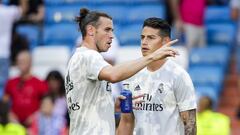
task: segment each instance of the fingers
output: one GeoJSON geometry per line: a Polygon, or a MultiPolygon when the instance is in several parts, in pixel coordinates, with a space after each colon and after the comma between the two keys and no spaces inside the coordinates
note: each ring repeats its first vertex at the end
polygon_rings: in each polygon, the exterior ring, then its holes
{"type": "Polygon", "coordinates": [[[122,95],[121,95],[117,97],[117,99],[122,100],[126,99],[126,97],[122,95]]]}
{"type": "Polygon", "coordinates": [[[169,47],[174,44],[178,41],[178,39],[174,39],[176,40],[173,40],[169,42],[162,46],[168,46],[169,47]]]}
{"type": "Polygon", "coordinates": [[[140,94],[142,95],[134,96],[133,95],[133,100],[138,99],[145,96],[147,94],[140,94]]]}
{"type": "Polygon", "coordinates": [[[141,101],[135,101],[134,104],[135,105],[146,101],[142,100],[139,100],[141,101]]]}
{"type": "Polygon", "coordinates": [[[170,47],[167,47],[167,49],[166,47],[164,51],[166,56],[170,56],[175,57],[175,55],[179,55],[179,52],[177,50],[170,47]]]}

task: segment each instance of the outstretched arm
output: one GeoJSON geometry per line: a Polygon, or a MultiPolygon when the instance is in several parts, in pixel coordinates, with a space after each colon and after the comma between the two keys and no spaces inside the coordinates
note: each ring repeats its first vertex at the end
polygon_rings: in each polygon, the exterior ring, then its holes
{"type": "Polygon", "coordinates": [[[103,68],[100,72],[98,77],[100,81],[101,80],[105,80],[114,83],[124,80],[131,77],[132,76],[145,67],[150,63],[154,61],[163,59],[167,57],[173,57],[178,54],[177,51],[172,48],[171,45],[177,42],[177,40],[174,40],[167,43],[157,50],[151,54],[147,56],[143,57],[139,59],[127,62],[113,66],[107,66],[103,68]]]}
{"type": "Polygon", "coordinates": [[[197,130],[196,125],[196,109],[191,109],[193,110],[189,110],[181,112],[180,111],[180,116],[183,122],[184,126],[185,135],[196,135],[197,130]]]}

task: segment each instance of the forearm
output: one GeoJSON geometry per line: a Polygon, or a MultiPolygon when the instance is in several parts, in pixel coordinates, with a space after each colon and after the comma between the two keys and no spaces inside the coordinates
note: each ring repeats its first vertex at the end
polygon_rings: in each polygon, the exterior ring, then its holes
{"type": "Polygon", "coordinates": [[[45,12],[45,9],[43,5],[41,5],[40,7],[39,5],[37,16],[38,20],[43,20],[45,12]]]}
{"type": "Polygon", "coordinates": [[[184,126],[185,135],[196,135],[197,130],[196,125],[196,109],[192,109],[194,110],[185,111],[180,113],[181,118],[183,122],[184,126]]]}
{"type": "Polygon", "coordinates": [[[123,114],[122,112],[121,118],[118,129],[117,128],[116,135],[131,135],[133,134],[134,124],[134,115],[132,113],[128,114],[129,113],[123,114]]]}
{"type": "Polygon", "coordinates": [[[27,0],[21,0],[20,3],[20,7],[22,11],[22,15],[24,16],[28,10],[28,7],[27,0]]]}
{"type": "Polygon", "coordinates": [[[232,20],[236,21],[238,19],[239,11],[237,8],[233,8],[231,11],[231,16],[232,20]]]}
{"type": "MultiPolygon", "coordinates": [[[[151,55],[145,57],[143,57],[136,60],[131,61],[123,63],[113,66],[109,66],[104,69],[106,71],[102,72],[102,73],[107,74],[109,75],[101,75],[99,77],[100,80],[105,80],[109,81],[113,83],[121,81],[126,79],[132,76],[148,65],[149,63],[153,62],[153,59],[151,55]],[[107,78],[110,77],[112,78],[107,78]]],[[[99,73],[101,74],[101,72],[99,73]]]]}

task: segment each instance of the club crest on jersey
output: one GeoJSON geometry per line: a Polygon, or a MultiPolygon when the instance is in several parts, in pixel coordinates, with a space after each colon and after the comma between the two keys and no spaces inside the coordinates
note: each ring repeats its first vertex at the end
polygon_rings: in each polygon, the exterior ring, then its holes
{"type": "Polygon", "coordinates": [[[134,90],[135,91],[137,91],[141,90],[140,86],[138,85],[137,85],[134,90]]]}
{"type": "Polygon", "coordinates": [[[160,83],[158,87],[158,91],[161,93],[163,93],[164,89],[163,85],[165,84],[161,83],[160,83]]]}

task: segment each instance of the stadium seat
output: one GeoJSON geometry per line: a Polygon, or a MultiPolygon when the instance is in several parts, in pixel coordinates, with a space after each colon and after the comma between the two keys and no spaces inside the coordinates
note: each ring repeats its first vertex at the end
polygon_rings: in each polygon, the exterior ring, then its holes
{"type": "Polygon", "coordinates": [[[66,4],[64,5],[58,5],[50,6],[46,6],[45,19],[45,23],[59,23],[74,22],[75,17],[78,16],[79,16],[80,8],[86,7],[90,9],[92,9],[92,7],[82,4],[66,4]]]}
{"type": "Polygon", "coordinates": [[[188,51],[186,47],[181,45],[174,45],[173,47],[178,51],[180,55],[178,55],[175,57],[170,57],[169,59],[173,60],[174,61],[178,64],[183,68],[186,70],[188,69],[189,65],[189,55],[188,51]]]}
{"type": "Polygon", "coordinates": [[[37,76],[42,79],[45,79],[46,75],[52,70],[56,70],[60,71],[64,76],[66,68],[71,53],[69,48],[65,46],[39,46],[34,49],[32,54],[33,56],[33,74],[37,76]]]}
{"type": "Polygon", "coordinates": [[[206,25],[207,33],[207,42],[210,44],[222,44],[229,45],[233,44],[234,39],[236,31],[235,32],[236,28],[235,25],[232,23],[210,23],[206,25]]]}
{"type": "Polygon", "coordinates": [[[2,0],[2,3],[6,5],[9,3],[9,0],[2,0]]]}
{"type": "Polygon", "coordinates": [[[189,68],[189,73],[194,84],[195,85],[205,85],[215,87],[219,93],[221,92],[222,88],[222,84],[224,79],[224,75],[223,68],[222,68],[218,66],[195,66],[197,67],[193,67],[189,68]]]}
{"type": "Polygon", "coordinates": [[[32,49],[37,46],[40,42],[39,38],[40,36],[40,30],[39,32],[40,28],[38,26],[34,25],[29,25],[25,24],[27,25],[19,25],[17,28],[17,32],[22,35],[25,36],[28,40],[30,44],[30,49],[32,49]]]}
{"type": "Polygon", "coordinates": [[[210,23],[211,21],[211,23],[226,22],[231,22],[230,13],[230,7],[226,6],[208,6],[205,13],[205,21],[206,23],[210,23]]]}
{"type": "Polygon", "coordinates": [[[213,65],[224,67],[224,70],[227,66],[230,58],[230,51],[228,46],[221,45],[217,45],[213,46],[214,45],[202,48],[194,48],[191,50],[190,57],[190,65],[193,66],[209,65],[213,65]]]}
{"type": "Polygon", "coordinates": [[[143,22],[146,18],[153,17],[165,18],[165,9],[164,5],[160,4],[143,4],[145,5],[136,6],[132,6],[132,7],[129,11],[128,17],[127,15],[126,17],[131,23],[134,22],[143,23],[143,22]]]}
{"type": "Polygon", "coordinates": [[[44,27],[44,35],[43,37],[44,45],[52,45],[57,44],[57,45],[61,44],[66,45],[74,46],[77,38],[80,34],[80,32],[78,32],[78,28],[77,24],[67,24],[63,23],[65,24],[58,24],[47,26],[44,27]]]}
{"type": "Polygon", "coordinates": [[[119,48],[116,60],[116,63],[120,63],[125,62],[127,61],[136,59],[141,57],[142,55],[141,56],[141,51],[140,46],[134,46],[128,45],[130,46],[122,46],[119,48]]]}
{"type": "Polygon", "coordinates": [[[114,5],[109,5],[105,6],[104,4],[104,6],[100,6],[96,9],[99,11],[104,12],[108,14],[113,18],[113,22],[115,23],[115,22],[119,24],[120,23],[124,23],[126,20],[126,14],[128,13],[127,11],[127,7],[125,6],[120,5],[116,5],[112,4],[114,5]]]}
{"type": "Polygon", "coordinates": [[[125,27],[122,27],[119,32],[120,34],[117,33],[117,37],[118,36],[120,40],[120,44],[123,45],[140,45],[140,41],[141,37],[140,38],[142,28],[142,24],[128,24],[130,25],[125,25],[125,27]]]}

